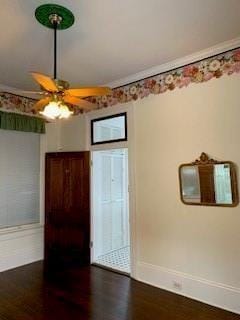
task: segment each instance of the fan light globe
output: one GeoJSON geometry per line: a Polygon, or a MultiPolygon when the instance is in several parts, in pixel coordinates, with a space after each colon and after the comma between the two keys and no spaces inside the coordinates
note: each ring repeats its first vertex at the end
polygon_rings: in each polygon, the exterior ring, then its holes
{"type": "Polygon", "coordinates": [[[43,111],[39,113],[46,117],[51,119],[55,119],[59,117],[60,116],[60,112],[59,103],[58,103],[54,101],[51,102],[47,105],[45,106],[44,111],[43,111]]]}
{"type": "Polygon", "coordinates": [[[62,104],[61,104],[59,108],[60,112],[59,118],[62,119],[64,118],[65,119],[69,118],[73,113],[73,111],[70,111],[68,107],[66,105],[62,104]]]}

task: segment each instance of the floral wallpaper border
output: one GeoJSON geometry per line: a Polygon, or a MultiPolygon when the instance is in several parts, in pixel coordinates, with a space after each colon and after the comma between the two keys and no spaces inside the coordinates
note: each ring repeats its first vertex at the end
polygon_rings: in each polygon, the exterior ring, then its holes
{"type": "Polygon", "coordinates": [[[36,102],[36,100],[25,97],[10,93],[4,92],[0,92],[0,107],[4,112],[4,110],[14,112],[26,113],[27,114],[37,115],[36,110],[34,110],[34,105],[36,102]]]}
{"type": "MultiPolygon", "coordinates": [[[[12,93],[4,92],[0,92],[0,110],[4,111],[22,113],[42,118],[35,109],[34,106],[37,100],[26,97],[20,96],[12,93]]],[[[77,107],[68,106],[74,111],[74,115],[76,115],[82,113],[83,111],[76,106],[77,107]]]]}
{"type": "Polygon", "coordinates": [[[200,61],[200,62],[193,63],[158,75],[153,76],[143,80],[137,81],[131,84],[120,87],[112,90],[112,94],[107,96],[99,97],[90,97],[90,101],[97,104],[99,109],[110,106],[113,106],[119,103],[124,103],[144,98],[152,94],[160,94],[170,90],[186,87],[191,83],[199,83],[206,82],[214,78],[219,78],[225,74],[230,75],[234,73],[240,73],[240,50],[239,48],[200,61]]]}
{"type": "MultiPolygon", "coordinates": [[[[87,100],[98,105],[97,109],[113,106],[119,103],[125,103],[144,98],[152,94],[160,94],[170,90],[186,87],[192,83],[199,83],[206,82],[214,78],[219,78],[225,74],[230,75],[236,73],[240,73],[240,48],[238,48],[197,62],[157,75],[141,80],[135,82],[112,90],[112,94],[107,96],[99,97],[90,97],[87,100]]],[[[0,95],[0,107],[8,111],[15,111],[35,115],[37,115],[34,109],[35,100],[9,93],[1,92],[0,95]]],[[[82,113],[82,110],[74,106],[74,114],[76,115],[82,113]]]]}

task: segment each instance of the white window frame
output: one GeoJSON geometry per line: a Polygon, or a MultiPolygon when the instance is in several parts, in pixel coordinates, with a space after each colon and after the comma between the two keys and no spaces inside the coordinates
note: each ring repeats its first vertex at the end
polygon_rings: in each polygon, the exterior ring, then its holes
{"type": "MultiPolygon", "coordinates": [[[[37,233],[39,229],[43,229],[44,224],[45,206],[45,155],[47,148],[47,146],[46,135],[42,134],[40,136],[40,164],[39,185],[40,185],[39,192],[39,222],[36,223],[24,224],[16,226],[0,228],[0,235],[1,237],[6,235],[7,237],[9,233],[10,238],[15,237],[16,233],[29,232],[36,230],[37,233]]],[[[0,241],[5,239],[1,238],[0,237],[0,241]]]]}
{"type": "Polygon", "coordinates": [[[128,140],[128,129],[127,112],[122,112],[120,113],[113,114],[109,115],[109,113],[107,116],[99,117],[91,119],[90,124],[91,122],[91,145],[99,145],[113,143],[118,143],[123,142],[128,140]],[[119,117],[124,117],[124,136],[123,138],[111,139],[99,141],[94,142],[94,131],[95,129],[93,124],[99,121],[109,120],[119,117]]]}

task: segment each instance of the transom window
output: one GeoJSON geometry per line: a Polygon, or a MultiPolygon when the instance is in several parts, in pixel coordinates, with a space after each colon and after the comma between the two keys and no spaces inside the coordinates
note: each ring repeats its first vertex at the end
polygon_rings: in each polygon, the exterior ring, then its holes
{"type": "Polygon", "coordinates": [[[99,144],[116,142],[125,141],[127,140],[127,117],[126,112],[124,113],[118,114],[91,120],[91,143],[92,145],[99,144]]]}

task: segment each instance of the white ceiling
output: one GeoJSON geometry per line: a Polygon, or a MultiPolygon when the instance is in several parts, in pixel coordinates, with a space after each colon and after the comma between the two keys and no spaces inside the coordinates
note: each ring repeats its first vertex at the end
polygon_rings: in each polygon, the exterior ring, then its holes
{"type": "MultiPolygon", "coordinates": [[[[138,72],[156,65],[162,64],[204,49],[239,36],[240,26],[240,0],[78,0],[57,0],[53,3],[64,5],[74,12],[76,21],[72,28],[58,33],[59,45],[59,78],[70,81],[72,86],[105,84],[138,72]]],[[[1,0],[0,23],[0,83],[6,85],[22,89],[32,89],[36,88],[28,72],[37,71],[52,75],[53,34],[51,30],[43,27],[35,20],[34,13],[36,7],[50,1],[32,0],[1,0]]]]}

